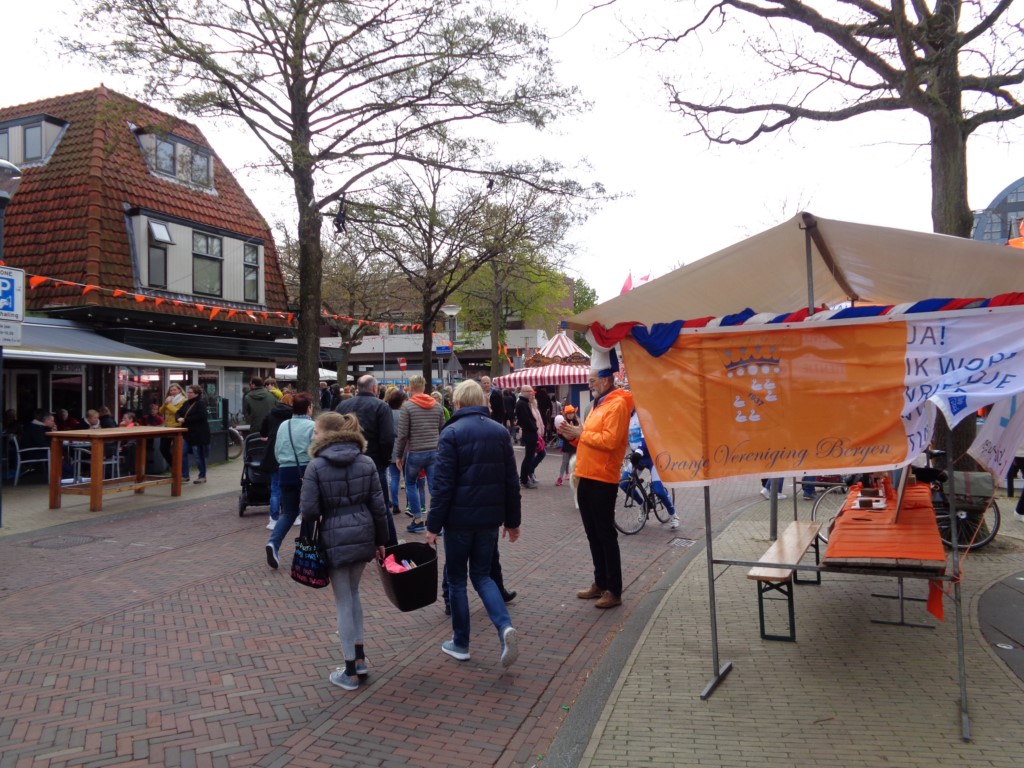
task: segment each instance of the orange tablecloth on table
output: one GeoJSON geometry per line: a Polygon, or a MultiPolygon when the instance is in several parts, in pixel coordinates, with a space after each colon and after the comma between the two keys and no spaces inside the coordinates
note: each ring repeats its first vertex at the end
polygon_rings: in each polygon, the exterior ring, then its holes
{"type": "Polygon", "coordinates": [[[945,550],[939,534],[931,498],[931,488],[926,484],[920,483],[905,489],[902,507],[897,516],[896,499],[888,499],[885,510],[870,510],[853,508],[859,492],[859,486],[852,489],[840,514],[836,519],[824,557],[825,564],[832,558],[847,560],[896,560],[945,561],[945,550]]]}

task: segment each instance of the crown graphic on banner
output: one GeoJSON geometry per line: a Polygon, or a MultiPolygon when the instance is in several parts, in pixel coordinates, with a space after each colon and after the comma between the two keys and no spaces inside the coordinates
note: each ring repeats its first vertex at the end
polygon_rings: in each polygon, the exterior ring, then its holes
{"type": "MultiPolygon", "coordinates": [[[[735,375],[740,376],[747,374],[766,373],[773,370],[777,371],[780,363],[780,358],[776,356],[774,347],[770,348],[767,353],[763,353],[760,347],[755,347],[753,354],[748,354],[746,348],[740,348],[737,353],[741,356],[734,360],[728,360],[724,367],[729,376],[735,375]]],[[[724,354],[731,359],[735,351],[727,349],[724,354]]]]}

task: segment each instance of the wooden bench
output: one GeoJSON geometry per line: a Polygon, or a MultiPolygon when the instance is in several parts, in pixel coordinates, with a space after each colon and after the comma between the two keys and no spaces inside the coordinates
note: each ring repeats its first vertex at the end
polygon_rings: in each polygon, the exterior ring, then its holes
{"type": "Polygon", "coordinates": [[[795,641],[795,615],[792,589],[794,583],[821,583],[820,571],[814,580],[798,579],[796,566],[813,545],[816,565],[820,562],[818,535],[821,523],[814,521],[793,521],[758,561],[764,565],[753,566],[746,577],[757,582],[758,603],[761,639],[795,641]],[[779,599],[764,596],[769,592],[777,592],[785,596],[788,605],[789,635],[767,634],[765,630],[764,599],[779,599]]]}

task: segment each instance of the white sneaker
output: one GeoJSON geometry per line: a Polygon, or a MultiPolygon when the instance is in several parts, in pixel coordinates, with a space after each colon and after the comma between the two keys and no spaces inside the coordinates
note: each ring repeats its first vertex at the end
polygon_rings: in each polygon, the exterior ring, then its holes
{"type": "Polygon", "coordinates": [[[302,524],[301,523],[301,517],[299,516],[300,517],[296,517],[293,523],[293,526],[302,524]]]}
{"type": "Polygon", "coordinates": [[[677,515],[672,515],[670,521],[670,529],[677,529],[679,526],[679,520],[677,515]]]}
{"type": "Polygon", "coordinates": [[[770,498],[770,493],[768,489],[762,486],[760,492],[763,497],[767,499],[770,498]]]}
{"type": "Polygon", "coordinates": [[[786,499],[789,497],[787,495],[783,493],[779,493],[778,495],[777,493],[777,499],[782,500],[786,499]]]}
{"type": "Polygon", "coordinates": [[[1024,514],[1019,514],[1021,513],[1014,512],[1014,519],[1020,522],[1024,522],[1024,514]]]}
{"type": "Polygon", "coordinates": [[[273,530],[276,526],[276,521],[272,518],[270,518],[268,523],[266,527],[269,530],[273,530]]]}

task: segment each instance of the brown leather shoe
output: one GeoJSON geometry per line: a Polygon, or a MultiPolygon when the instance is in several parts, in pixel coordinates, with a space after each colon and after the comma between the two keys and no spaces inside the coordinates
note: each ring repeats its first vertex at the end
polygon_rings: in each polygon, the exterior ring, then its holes
{"type": "Polygon", "coordinates": [[[621,598],[614,595],[609,591],[604,591],[601,597],[595,602],[594,607],[596,608],[605,609],[615,607],[622,604],[621,598]]]}
{"type": "Polygon", "coordinates": [[[592,584],[588,589],[579,591],[576,594],[579,599],[596,599],[601,597],[605,593],[596,584],[592,584]]]}

